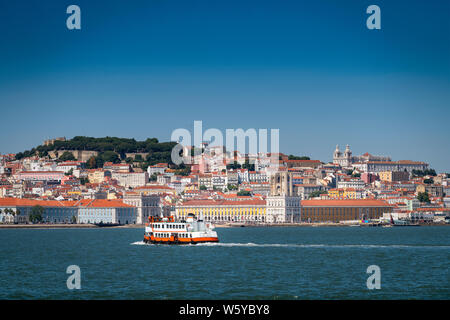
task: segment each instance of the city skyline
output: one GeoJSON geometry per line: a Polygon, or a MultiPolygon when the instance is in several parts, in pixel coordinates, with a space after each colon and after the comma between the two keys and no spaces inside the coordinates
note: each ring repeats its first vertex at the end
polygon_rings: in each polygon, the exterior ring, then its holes
{"type": "Polygon", "coordinates": [[[31,1],[1,4],[0,17],[4,48],[0,53],[0,101],[5,137],[0,142],[0,153],[14,153],[30,149],[46,139],[61,136],[116,136],[143,140],[150,136],[169,142],[171,132],[177,128],[191,129],[194,120],[202,120],[206,128],[280,129],[280,152],[307,156],[324,161],[331,161],[335,146],[349,144],[355,154],[390,155],[392,159],[424,161],[439,172],[449,172],[448,126],[450,89],[450,45],[448,39],[450,23],[445,14],[450,8],[450,3],[409,1],[377,1],[382,17],[382,30],[368,30],[365,25],[367,2],[353,1],[338,4],[332,1],[315,4],[304,2],[286,2],[282,8],[273,1],[223,2],[199,1],[190,3],[137,1],[131,4],[77,1],[82,13],[82,30],[70,31],[65,26],[67,3],[31,1]]]}

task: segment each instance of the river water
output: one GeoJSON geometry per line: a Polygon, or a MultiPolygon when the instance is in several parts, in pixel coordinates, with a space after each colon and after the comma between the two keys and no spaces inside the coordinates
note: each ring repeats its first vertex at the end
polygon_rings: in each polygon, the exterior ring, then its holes
{"type": "Polygon", "coordinates": [[[402,227],[386,228],[354,227],[300,227],[216,228],[221,243],[183,246],[147,245],[142,242],[143,229],[120,228],[76,229],[0,229],[0,299],[450,299],[450,228],[446,226],[436,227],[402,227]],[[66,283],[68,276],[66,270],[69,265],[78,265],[81,271],[81,290],[68,290],[66,283]],[[381,289],[368,290],[366,283],[368,277],[367,268],[371,265],[379,266],[381,274],[381,289]]]}

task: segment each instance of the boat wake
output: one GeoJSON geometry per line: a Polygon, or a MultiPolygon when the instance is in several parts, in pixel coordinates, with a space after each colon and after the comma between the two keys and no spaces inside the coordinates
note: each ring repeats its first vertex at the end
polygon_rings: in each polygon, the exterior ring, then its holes
{"type": "Polygon", "coordinates": [[[429,248],[450,249],[450,246],[444,245],[402,245],[398,244],[386,245],[355,244],[273,244],[265,243],[261,244],[253,243],[202,243],[196,245],[201,246],[212,246],[235,247],[264,247],[299,248],[368,248],[366,249],[375,248],[407,248],[416,249],[425,248],[429,248]]]}
{"type": "MultiPolygon", "coordinates": [[[[356,244],[280,244],[258,243],[204,243],[184,245],[180,247],[192,247],[198,246],[205,247],[203,246],[212,247],[269,247],[292,248],[358,248],[368,249],[373,248],[390,248],[395,249],[399,248],[412,249],[430,248],[443,249],[450,249],[450,246],[446,245],[402,245],[398,244],[384,245],[356,244]]],[[[131,243],[131,245],[147,245],[151,246],[156,244],[148,244],[141,241],[131,243]]]]}
{"type": "Polygon", "coordinates": [[[138,241],[131,243],[131,245],[147,245],[145,242],[141,241],[138,241]]]}

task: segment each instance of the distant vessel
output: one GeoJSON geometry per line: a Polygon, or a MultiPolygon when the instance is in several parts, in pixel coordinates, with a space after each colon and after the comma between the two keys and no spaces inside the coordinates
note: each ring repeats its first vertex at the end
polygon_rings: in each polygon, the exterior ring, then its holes
{"type": "Polygon", "coordinates": [[[217,234],[213,229],[213,225],[209,223],[205,223],[202,219],[196,219],[195,215],[189,214],[186,220],[176,221],[173,216],[167,218],[159,217],[149,217],[149,222],[145,225],[144,243],[167,244],[192,244],[214,242],[219,242],[217,234]]]}
{"type": "Polygon", "coordinates": [[[394,220],[391,214],[390,219],[390,225],[393,226],[420,226],[419,224],[415,223],[411,223],[411,221],[407,220],[402,220],[400,219],[394,220]]]}

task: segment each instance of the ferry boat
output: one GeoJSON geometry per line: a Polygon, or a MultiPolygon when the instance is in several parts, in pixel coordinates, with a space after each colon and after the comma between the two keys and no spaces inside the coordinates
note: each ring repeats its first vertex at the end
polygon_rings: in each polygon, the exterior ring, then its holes
{"type": "Polygon", "coordinates": [[[165,244],[192,244],[214,242],[219,242],[217,234],[214,230],[214,225],[205,222],[201,219],[197,219],[193,214],[189,214],[186,219],[176,222],[173,216],[167,217],[149,217],[149,222],[145,225],[144,243],[165,244]]]}

